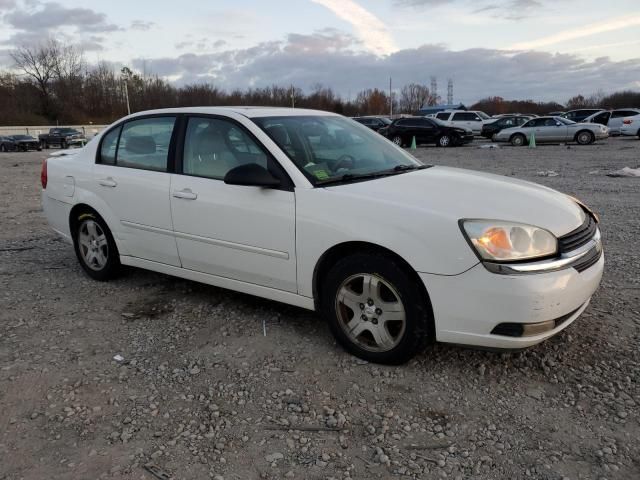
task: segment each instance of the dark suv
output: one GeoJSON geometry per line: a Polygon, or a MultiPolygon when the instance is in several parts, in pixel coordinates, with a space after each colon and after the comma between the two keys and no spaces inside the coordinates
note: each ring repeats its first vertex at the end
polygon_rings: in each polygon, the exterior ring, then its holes
{"type": "Polygon", "coordinates": [[[520,126],[528,121],[532,117],[516,115],[504,116],[484,124],[482,128],[481,135],[486,138],[490,139],[502,130],[508,128],[520,126]]]}
{"type": "Polygon", "coordinates": [[[353,117],[353,121],[354,120],[360,123],[377,132],[382,128],[387,126],[393,123],[389,119],[382,117],[353,117]]]}
{"type": "Polygon", "coordinates": [[[597,113],[603,111],[603,109],[599,109],[578,109],[569,111],[562,115],[562,117],[566,118],[575,122],[580,123],[588,117],[597,113]]]}
{"type": "Polygon", "coordinates": [[[390,125],[379,130],[379,133],[385,136],[399,146],[409,146],[415,137],[416,144],[434,144],[441,147],[457,146],[472,142],[474,137],[472,131],[461,128],[446,126],[431,118],[417,117],[411,117],[394,120],[390,125]]]}

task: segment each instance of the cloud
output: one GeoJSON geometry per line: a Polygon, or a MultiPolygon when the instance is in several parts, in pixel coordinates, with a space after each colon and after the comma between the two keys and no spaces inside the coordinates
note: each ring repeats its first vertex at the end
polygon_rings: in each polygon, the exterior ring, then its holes
{"type": "Polygon", "coordinates": [[[131,22],[130,28],[134,30],[147,31],[151,29],[151,28],[155,26],[154,22],[138,20],[135,20],[131,22]]]}
{"type": "Polygon", "coordinates": [[[469,9],[474,14],[490,14],[495,18],[503,18],[509,20],[520,20],[532,16],[539,8],[543,6],[543,0],[504,0],[501,2],[494,0],[394,0],[395,5],[402,7],[412,7],[416,8],[427,7],[436,7],[446,5],[451,5],[460,4],[462,8],[469,9]]]}
{"type": "Polygon", "coordinates": [[[67,26],[72,26],[81,32],[110,32],[120,29],[115,25],[107,22],[105,14],[96,12],[87,8],[68,8],[56,2],[48,2],[41,4],[42,8],[33,12],[29,12],[21,10],[16,10],[10,13],[5,16],[5,22],[15,29],[27,31],[45,30],[67,26]]]}
{"type": "Polygon", "coordinates": [[[134,60],[133,66],[140,69],[144,61],[147,71],[172,79],[178,84],[208,82],[227,89],[293,84],[307,90],[319,82],[346,97],[366,88],[387,88],[390,71],[397,86],[413,82],[428,83],[431,74],[443,79],[454,78],[454,100],[469,103],[487,96],[498,95],[507,98],[528,98],[536,100],[563,100],[579,92],[620,90],[626,88],[637,89],[637,80],[640,76],[640,59],[616,62],[604,57],[589,62],[576,55],[529,51],[519,52],[490,49],[472,49],[453,51],[441,45],[424,45],[418,48],[400,50],[384,57],[357,48],[357,40],[337,31],[323,31],[308,35],[290,35],[283,41],[262,43],[248,49],[231,49],[213,53],[199,54],[190,53],[174,57],[134,60]]]}
{"type": "Polygon", "coordinates": [[[553,45],[567,41],[590,36],[602,33],[640,26],[640,14],[634,13],[624,17],[620,17],[582,26],[574,29],[566,30],[550,36],[527,42],[516,43],[509,48],[513,50],[528,50],[553,45]]]}
{"type": "Polygon", "coordinates": [[[321,5],[332,11],[338,17],[352,25],[366,48],[377,55],[387,55],[397,50],[396,46],[386,25],[373,14],[358,4],[353,0],[312,0],[313,2],[321,5]]]}

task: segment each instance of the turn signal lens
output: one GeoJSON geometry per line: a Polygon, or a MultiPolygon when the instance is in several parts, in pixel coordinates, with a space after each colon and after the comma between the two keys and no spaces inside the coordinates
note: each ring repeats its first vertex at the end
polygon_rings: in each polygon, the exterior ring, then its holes
{"type": "Polygon", "coordinates": [[[482,259],[496,261],[513,261],[539,258],[553,255],[557,253],[557,238],[547,230],[530,225],[507,222],[482,220],[466,220],[462,222],[463,230],[470,242],[482,259]]]}

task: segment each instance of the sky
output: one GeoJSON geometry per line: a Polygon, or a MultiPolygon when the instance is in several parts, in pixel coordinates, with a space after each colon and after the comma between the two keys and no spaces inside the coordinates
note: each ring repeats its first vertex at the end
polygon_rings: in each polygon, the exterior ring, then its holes
{"type": "Polygon", "coordinates": [[[164,2],[157,0],[112,0],[105,2],[66,0],[0,0],[0,69],[12,69],[11,50],[21,46],[32,46],[51,38],[81,47],[89,66],[105,60],[117,68],[125,65],[147,75],[159,75],[179,85],[208,82],[225,89],[293,84],[309,92],[317,83],[331,88],[345,98],[353,98],[362,88],[388,88],[390,76],[396,89],[410,82],[429,84],[432,76],[438,77],[438,93],[445,98],[448,78],[454,81],[454,100],[469,103],[494,94],[509,99],[555,100],[562,102],[575,94],[608,93],[624,89],[640,90],[640,0],[629,0],[433,0],[187,0],[164,2]]]}

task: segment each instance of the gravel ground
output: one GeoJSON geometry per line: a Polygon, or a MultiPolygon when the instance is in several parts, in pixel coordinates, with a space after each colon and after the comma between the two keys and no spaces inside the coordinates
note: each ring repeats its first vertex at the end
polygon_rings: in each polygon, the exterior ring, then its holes
{"type": "Polygon", "coordinates": [[[640,258],[637,248],[640,230],[640,178],[609,178],[605,173],[627,166],[640,167],[640,141],[613,138],[594,146],[540,146],[535,150],[519,148],[482,149],[475,145],[453,149],[419,148],[415,154],[426,162],[476,169],[535,181],[579,197],[601,214],[607,262],[603,284],[583,316],[561,334],[543,344],[520,353],[492,353],[443,345],[434,346],[405,366],[393,368],[363,363],[339,349],[319,316],[300,309],[154,273],[131,269],[119,280],[107,284],[95,283],[83,274],[70,247],[56,238],[46,225],[39,204],[39,169],[44,153],[0,154],[0,479],[172,478],[177,479],[350,479],[405,478],[500,479],[640,479],[640,258]],[[538,176],[551,169],[559,176],[538,176]]]}

